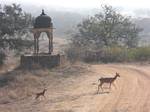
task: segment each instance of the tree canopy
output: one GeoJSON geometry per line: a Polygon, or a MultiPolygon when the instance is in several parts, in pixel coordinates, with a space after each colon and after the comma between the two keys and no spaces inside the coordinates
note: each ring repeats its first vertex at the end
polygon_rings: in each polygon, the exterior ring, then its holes
{"type": "Polygon", "coordinates": [[[113,8],[110,6],[106,6],[106,5],[102,7],[102,11],[100,13],[96,14],[92,17],[90,17],[84,20],[79,24],[77,26],[78,31],[72,38],[72,44],[73,44],[79,47],[83,47],[89,49],[98,49],[107,46],[113,46],[113,45],[117,46],[132,47],[136,47],[138,42],[138,35],[141,30],[141,29],[136,26],[132,21],[131,17],[127,17],[122,15],[113,8]]]}
{"type": "Polygon", "coordinates": [[[22,7],[21,9],[20,5],[14,4],[10,5],[6,5],[2,6],[0,3],[0,64],[2,64],[5,57],[6,56],[5,51],[6,48],[13,49],[18,49],[20,50],[25,47],[29,47],[31,46],[31,42],[27,39],[22,37],[24,36],[23,35],[27,34],[28,30],[29,32],[28,28],[32,25],[33,19],[33,18],[30,13],[23,12],[22,7]]]}

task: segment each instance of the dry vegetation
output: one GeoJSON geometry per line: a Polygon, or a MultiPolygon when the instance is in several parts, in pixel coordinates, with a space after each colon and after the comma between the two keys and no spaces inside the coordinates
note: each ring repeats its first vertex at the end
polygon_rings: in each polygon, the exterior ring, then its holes
{"type": "MultiPolygon", "coordinates": [[[[87,64],[79,62],[72,64],[68,64],[68,63],[63,66],[51,69],[43,69],[25,70],[17,68],[16,60],[12,60],[12,57],[9,57],[11,61],[8,60],[9,63],[1,68],[0,69],[0,112],[134,112],[148,112],[150,109],[150,102],[149,104],[150,96],[150,92],[148,86],[150,83],[150,73],[149,71],[150,67],[149,62],[142,64],[137,63],[129,64],[126,63],[122,64],[87,64]],[[98,79],[101,77],[113,77],[117,71],[122,76],[115,81],[115,86],[112,86],[111,90],[108,89],[108,85],[104,83],[104,92],[100,91],[99,95],[97,93],[98,79]],[[48,88],[46,94],[45,93],[46,98],[42,97],[36,100],[36,93],[41,92],[44,88],[48,88]]],[[[58,43],[56,41],[55,45],[64,41],[59,40],[58,43]]]]}
{"type": "MultiPolygon", "coordinates": [[[[17,68],[13,69],[8,72],[8,70],[1,72],[0,77],[0,108],[2,108],[3,112],[17,112],[21,111],[22,107],[24,104],[20,104],[21,103],[23,102],[29,106],[30,107],[32,107],[33,106],[29,104],[35,102],[36,102],[34,98],[36,93],[43,90],[45,88],[47,88],[50,93],[53,94],[58,94],[59,91],[62,91],[69,87],[79,75],[84,73],[88,71],[87,70],[88,66],[83,64],[82,65],[76,64],[77,65],[70,66],[68,65],[49,70],[48,69],[30,70],[25,70],[17,68]],[[12,105],[15,104],[19,104],[19,105],[18,106],[12,105]]],[[[33,111],[35,110],[34,108],[33,111]]]]}
{"type": "MultiPolygon", "coordinates": [[[[150,84],[150,47],[140,47],[136,46],[137,40],[136,42],[137,35],[140,31],[140,29],[135,27],[136,25],[132,24],[129,18],[122,16],[114,11],[111,6],[105,6],[105,10],[104,16],[100,14],[93,17],[84,21],[78,25],[80,35],[78,34],[73,36],[71,40],[75,40],[69,45],[67,40],[62,38],[54,38],[54,54],[58,53],[62,54],[66,53],[71,63],[66,62],[65,65],[50,69],[38,68],[38,65],[33,69],[28,70],[19,68],[18,65],[19,60],[10,54],[9,56],[6,51],[5,51],[8,57],[5,65],[1,66],[0,71],[0,112],[150,112],[150,90],[147,88],[150,84]],[[99,91],[99,94],[97,94],[98,86],[98,79],[102,77],[114,77],[116,72],[120,74],[120,77],[115,80],[115,85],[109,90],[109,85],[106,83],[103,84],[103,91],[99,91]],[[42,97],[35,99],[37,93],[41,92],[46,88],[47,90],[45,94],[46,98],[42,97]],[[93,62],[89,64],[82,63],[80,62],[75,62],[78,61],[93,62]],[[113,62],[113,64],[99,64],[96,62],[100,62],[108,63],[113,62]],[[118,25],[113,30],[112,28],[115,24],[118,25]],[[116,64],[116,62],[121,62],[124,64],[116,64]],[[117,24],[113,21],[116,17],[117,24]],[[108,15],[108,19],[105,19],[105,15],[108,15]],[[140,64],[134,62],[145,62],[140,64]],[[113,19],[111,24],[110,19],[113,19]],[[107,26],[109,30],[106,30],[107,26]],[[76,45],[71,45],[74,43],[76,45]],[[134,64],[129,64],[131,62],[134,64]],[[144,63],[147,61],[147,64],[144,63]],[[106,13],[110,12],[110,14],[106,13]],[[82,45],[87,44],[84,46],[82,45]]],[[[43,34],[40,43],[40,53],[44,53],[48,51],[48,41],[43,34]]],[[[15,15],[15,9],[13,14],[10,11],[10,16],[13,17],[6,16],[9,21],[5,23],[8,28],[15,32],[14,26],[7,23],[15,22],[12,21],[14,17],[12,15],[15,15]]],[[[17,49],[24,44],[29,44],[29,41],[21,41],[15,40],[13,44],[8,46],[12,48],[14,44],[14,49],[17,49]]],[[[1,37],[5,36],[8,32],[6,28],[2,33],[1,37]]],[[[5,57],[4,52],[1,52],[0,59],[3,59],[5,57]]],[[[5,41],[2,41],[1,47],[5,49],[5,41]]],[[[14,7],[18,7],[18,11],[20,6],[13,4],[14,7]]],[[[8,36],[14,33],[9,32],[8,36]]],[[[32,52],[27,50],[26,53],[30,53],[32,52]]],[[[3,64],[3,61],[1,60],[0,64],[3,64]]],[[[27,47],[31,47],[32,43],[27,47]]],[[[10,6],[8,6],[8,9],[11,9],[10,6]]],[[[20,30],[24,28],[23,25],[20,30]]],[[[17,24],[20,26],[23,24],[17,24]]],[[[21,15],[17,17],[23,16],[24,15],[21,15]]],[[[33,19],[30,17],[31,21],[33,19]]],[[[29,15],[25,15],[28,17],[29,15]]]]}
{"type": "Polygon", "coordinates": [[[89,65],[81,63],[77,63],[73,65],[68,65],[49,70],[48,69],[34,70],[26,71],[28,70],[23,70],[15,69],[9,72],[1,73],[0,78],[0,112],[38,112],[36,111],[43,112],[134,112],[147,112],[150,110],[149,105],[150,107],[149,99],[150,101],[150,92],[148,86],[150,83],[150,77],[149,73],[150,65],[148,64],[132,64],[95,64],[89,65]],[[104,92],[100,92],[100,94],[97,94],[97,90],[98,80],[101,77],[110,77],[114,76],[116,71],[119,72],[121,77],[116,80],[115,84],[110,91],[108,88],[108,84],[104,84],[104,92]],[[45,88],[49,89],[46,93],[46,98],[42,97],[35,101],[35,93],[42,91],[45,88]]]}

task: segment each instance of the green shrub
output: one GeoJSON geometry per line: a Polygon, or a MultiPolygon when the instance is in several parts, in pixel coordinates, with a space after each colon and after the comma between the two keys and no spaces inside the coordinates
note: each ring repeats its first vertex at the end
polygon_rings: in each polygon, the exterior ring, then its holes
{"type": "Polygon", "coordinates": [[[136,48],[135,53],[136,51],[135,56],[135,60],[140,61],[146,61],[150,60],[150,47],[139,47],[141,48],[136,48]]]}
{"type": "Polygon", "coordinates": [[[4,61],[6,57],[5,53],[2,51],[0,51],[0,66],[4,64],[4,61]]]}
{"type": "Polygon", "coordinates": [[[82,52],[81,47],[79,50],[77,47],[73,46],[69,46],[65,51],[66,56],[67,54],[67,59],[72,63],[73,63],[80,59],[82,54],[85,54],[80,52],[82,52]]]}
{"type": "Polygon", "coordinates": [[[70,48],[67,53],[68,57],[72,60],[74,59],[75,60],[79,59],[84,61],[87,62],[102,62],[106,63],[111,62],[132,62],[137,61],[135,62],[142,61],[146,61],[150,60],[150,47],[145,47],[131,48],[127,48],[114,46],[112,47],[107,47],[97,50],[96,51],[92,50],[91,51],[83,49],[81,50],[80,48],[76,49],[74,48],[70,48]]]}
{"type": "Polygon", "coordinates": [[[124,60],[125,60],[126,54],[126,52],[124,48],[116,47],[107,47],[109,48],[105,48],[104,51],[105,52],[104,55],[105,53],[104,59],[100,59],[104,62],[120,62],[124,60]]]}

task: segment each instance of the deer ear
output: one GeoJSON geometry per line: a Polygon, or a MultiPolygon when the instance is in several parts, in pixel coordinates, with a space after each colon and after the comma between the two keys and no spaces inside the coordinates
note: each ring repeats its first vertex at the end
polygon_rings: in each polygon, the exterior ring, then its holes
{"type": "Polygon", "coordinates": [[[116,71],[116,75],[119,75],[118,71],[117,73],[116,71]]]}

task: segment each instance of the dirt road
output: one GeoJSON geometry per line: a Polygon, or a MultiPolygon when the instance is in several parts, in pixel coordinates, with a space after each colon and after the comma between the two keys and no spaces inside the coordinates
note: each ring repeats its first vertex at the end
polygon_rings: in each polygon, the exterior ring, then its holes
{"type": "Polygon", "coordinates": [[[65,98],[60,101],[56,103],[52,103],[52,105],[47,109],[51,112],[63,112],[61,111],[68,112],[134,112],[149,112],[150,110],[150,91],[149,87],[150,83],[150,66],[145,66],[125,65],[115,65],[112,64],[108,65],[92,65],[91,70],[92,72],[87,75],[83,77],[72,86],[67,90],[69,91],[65,91],[62,96],[66,96],[65,98]],[[97,85],[94,85],[94,83],[97,83],[97,79],[102,76],[111,76],[115,75],[115,72],[119,72],[121,76],[115,83],[116,87],[112,87],[112,89],[110,90],[106,88],[105,90],[106,92],[100,94],[96,94],[97,90],[97,85]]]}
{"type": "Polygon", "coordinates": [[[46,95],[46,99],[43,99],[36,101],[30,98],[24,100],[17,103],[11,104],[7,107],[17,106],[18,105],[20,107],[16,107],[16,112],[18,111],[27,112],[31,111],[32,112],[38,112],[36,111],[43,112],[150,112],[150,91],[149,87],[150,83],[150,65],[139,65],[119,64],[109,64],[105,65],[91,65],[90,70],[90,72],[89,72],[84,75],[80,76],[77,78],[72,78],[68,79],[61,84],[61,83],[55,86],[48,90],[46,95]],[[100,92],[100,94],[97,94],[97,90],[98,78],[102,77],[110,77],[115,75],[115,72],[119,72],[121,77],[116,80],[115,82],[115,86],[112,86],[111,90],[108,89],[106,84],[103,86],[105,87],[104,92],[100,92]],[[59,85],[59,89],[57,88],[59,85]]]}

